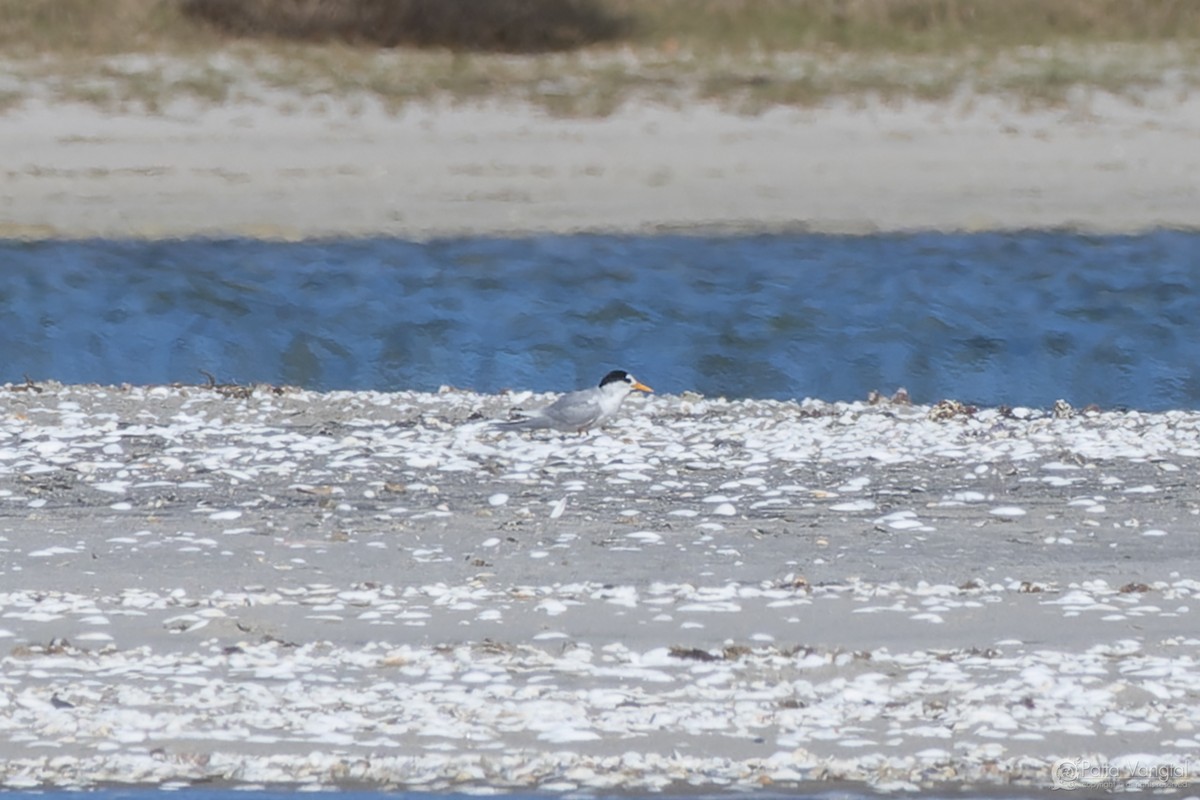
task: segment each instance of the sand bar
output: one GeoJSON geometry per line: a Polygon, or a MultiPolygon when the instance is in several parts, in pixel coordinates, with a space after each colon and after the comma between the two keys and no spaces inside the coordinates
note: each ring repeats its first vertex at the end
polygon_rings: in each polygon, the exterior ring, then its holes
{"type": "Polygon", "coordinates": [[[497,433],[487,422],[546,397],[178,388],[39,386],[0,390],[0,784],[10,788],[135,783],[302,784],[444,790],[477,786],[592,792],[853,786],[887,790],[1020,787],[1188,785],[1200,722],[1200,670],[1195,659],[1198,577],[1200,414],[1159,414],[745,401],[667,395],[628,401],[623,420],[586,437],[497,433]]]}
{"type": "Polygon", "coordinates": [[[804,230],[853,233],[915,229],[973,230],[1068,227],[1109,233],[1196,226],[1200,197],[1200,98],[1162,90],[1134,99],[1084,95],[1058,109],[1022,110],[1014,100],[986,96],[941,103],[832,102],[812,109],[778,108],[750,117],[691,102],[678,108],[629,103],[607,118],[556,118],[531,107],[500,102],[464,106],[412,105],[393,115],[369,101],[275,97],[248,104],[195,108],[176,102],[160,114],[108,113],[89,106],[27,101],[0,116],[0,151],[5,153],[0,191],[0,236],[153,237],[244,235],[287,238],[382,235],[412,237],[590,231],[643,233],[667,229],[804,230]]]}

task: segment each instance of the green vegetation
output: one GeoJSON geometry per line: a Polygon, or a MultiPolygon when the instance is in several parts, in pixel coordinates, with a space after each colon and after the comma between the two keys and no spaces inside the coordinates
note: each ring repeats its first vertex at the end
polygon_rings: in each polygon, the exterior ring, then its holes
{"type": "Polygon", "coordinates": [[[1004,93],[1029,104],[1062,103],[1074,94],[1098,90],[1133,96],[1149,87],[1188,92],[1200,84],[1200,3],[1195,0],[0,0],[0,46],[9,79],[0,85],[0,107],[10,107],[33,93],[112,107],[157,111],[176,99],[205,103],[278,99],[271,90],[285,90],[295,98],[377,99],[393,110],[420,99],[467,101],[490,97],[524,100],[561,114],[606,114],[631,98],[678,104],[698,97],[751,113],[777,105],[812,105],[828,98],[937,99],[973,93],[1004,93]]]}

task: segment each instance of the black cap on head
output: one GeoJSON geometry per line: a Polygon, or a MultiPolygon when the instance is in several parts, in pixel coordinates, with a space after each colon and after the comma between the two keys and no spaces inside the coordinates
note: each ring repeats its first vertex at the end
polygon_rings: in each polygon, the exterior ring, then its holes
{"type": "Polygon", "coordinates": [[[613,370],[604,376],[598,385],[602,387],[615,382],[631,382],[629,374],[623,370],[613,370]]]}

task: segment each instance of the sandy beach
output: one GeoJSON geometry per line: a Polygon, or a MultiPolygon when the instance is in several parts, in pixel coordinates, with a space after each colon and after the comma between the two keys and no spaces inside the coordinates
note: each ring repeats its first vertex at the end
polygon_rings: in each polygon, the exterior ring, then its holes
{"type": "Polygon", "coordinates": [[[11,788],[119,783],[360,786],[439,790],[476,787],[590,792],[747,789],[1000,790],[1190,786],[1200,717],[1193,614],[1200,567],[1194,540],[1200,500],[1193,476],[1200,449],[1200,415],[1178,412],[1158,414],[779,402],[660,396],[629,402],[621,420],[588,437],[496,432],[488,421],[548,399],[536,396],[115,387],[42,385],[4,388],[0,469],[0,785],[11,788]]]}
{"type": "MultiPolygon", "coordinates": [[[[372,393],[36,384],[0,390],[0,787],[214,784],[616,792],[828,789],[1035,792],[1052,789],[1188,787],[1199,768],[1200,680],[1192,615],[1199,584],[1199,415],[877,406],[660,396],[628,403],[620,421],[585,438],[495,433],[486,422],[550,398],[516,395],[372,393]]],[[[28,100],[0,115],[0,235],[11,237],[255,237],[515,235],[570,232],[976,230],[1066,227],[1107,233],[1196,226],[1200,199],[1200,98],[1154,92],[1136,102],[1097,94],[1041,111],[989,96],[944,103],[838,103],[740,117],[708,106],[628,105],[605,119],[558,118],[515,105],[413,105],[395,116],[367,103],[174,105],[153,116],[28,100]]]]}
{"type": "Polygon", "coordinates": [[[605,118],[556,118],[528,106],[494,103],[448,106],[412,104],[393,116],[368,100],[269,98],[257,103],[197,108],[180,101],[158,114],[108,113],[89,106],[27,101],[0,116],[0,149],[7,153],[0,185],[0,235],[23,237],[157,237],[246,235],[258,237],[510,235],[591,231],[642,233],[676,229],[795,230],[860,233],[882,230],[972,230],[1070,227],[1089,231],[1130,232],[1159,227],[1196,227],[1200,198],[1200,99],[1158,89],[1134,100],[1097,94],[1083,96],[1061,108],[1023,111],[1014,100],[984,96],[943,103],[832,102],[812,109],[779,108],[748,117],[693,103],[678,108],[631,103],[605,118]]]}

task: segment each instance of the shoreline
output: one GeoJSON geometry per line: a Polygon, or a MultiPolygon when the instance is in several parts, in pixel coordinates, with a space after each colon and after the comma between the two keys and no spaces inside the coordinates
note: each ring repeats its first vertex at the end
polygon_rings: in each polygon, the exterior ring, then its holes
{"type": "Polygon", "coordinates": [[[486,424],[531,397],[402,392],[222,391],[200,387],[83,387],[48,383],[0,389],[6,445],[0,446],[0,731],[0,784],[8,788],[180,784],[347,786],[439,791],[474,788],[598,792],[848,789],[866,792],[947,791],[962,786],[1027,795],[1070,783],[1071,767],[1093,758],[1107,787],[1146,787],[1144,768],[1157,764],[1183,786],[1200,719],[1200,674],[1191,656],[1200,560],[1190,543],[1200,518],[1200,491],[1190,477],[1200,456],[1200,413],[976,411],[887,404],[751,401],[662,396],[627,401],[619,421],[588,437],[495,433],[486,424]]]}
{"type": "Polygon", "coordinates": [[[623,234],[725,230],[833,233],[1063,229],[1100,233],[1133,233],[1162,228],[1194,230],[1200,199],[1200,97],[1179,98],[1159,90],[1136,102],[1097,93],[1057,109],[1021,110],[1011,101],[987,96],[941,103],[832,102],[815,108],[776,108],[756,116],[740,116],[703,103],[677,107],[630,104],[605,118],[558,118],[518,103],[412,107],[392,116],[375,102],[302,101],[283,94],[270,101],[206,108],[178,101],[160,115],[109,114],[87,106],[28,101],[0,116],[0,148],[19,155],[7,166],[0,192],[0,235],[12,238],[146,238],[249,236],[270,239],[389,236],[420,240],[450,236],[567,234],[584,231],[623,234]]]}

